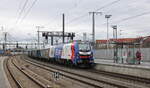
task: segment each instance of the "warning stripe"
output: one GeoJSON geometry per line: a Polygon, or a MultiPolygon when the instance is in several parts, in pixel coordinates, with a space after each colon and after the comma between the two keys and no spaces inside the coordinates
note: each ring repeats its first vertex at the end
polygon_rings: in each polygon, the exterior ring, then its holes
{"type": "Polygon", "coordinates": [[[72,54],[71,57],[72,62],[75,56],[75,51],[74,44],[72,44],[71,47],[72,54]]]}

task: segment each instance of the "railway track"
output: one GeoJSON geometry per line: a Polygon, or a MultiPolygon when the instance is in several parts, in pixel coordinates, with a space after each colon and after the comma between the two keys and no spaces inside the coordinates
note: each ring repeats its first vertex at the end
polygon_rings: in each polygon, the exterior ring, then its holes
{"type": "MultiPolygon", "coordinates": [[[[9,60],[7,59],[6,63],[5,63],[6,65],[5,65],[5,71],[7,69],[8,72],[7,74],[9,74],[10,76],[13,79],[13,81],[15,84],[13,84],[13,85],[15,85],[15,87],[18,87],[18,88],[24,88],[22,86],[18,80],[16,80],[14,74],[12,73],[12,70],[9,68],[9,62],[8,62],[9,60]]],[[[12,86],[12,83],[11,86],[12,86]]],[[[14,87],[14,86],[13,86],[14,87]]]]}
{"type": "Polygon", "coordinates": [[[41,81],[38,80],[42,80],[42,78],[40,79],[41,78],[37,75],[36,75],[30,71],[25,68],[19,67],[16,62],[12,59],[7,59],[6,63],[6,67],[10,76],[13,80],[15,84],[15,87],[13,84],[12,88],[50,88],[52,87],[48,85],[48,82],[47,84],[41,81]]]}
{"type": "MultiPolygon", "coordinates": [[[[93,70],[92,68],[92,70],[90,69],[86,71],[89,72],[93,72],[93,73],[105,75],[110,76],[121,78],[132,81],[141,83],[145,84],[150,84],[150,79],[146,78],[142,78],[129,75],[122,74],[110,72],[101,71],[97,70],[93,70]]],[[[149,85],[149,86],[150,86],[150,85],[149,85]]]]}
{"type": "Polygon", "coordinates": [[[90,78],[75,74],[65,71],[61,70],[62,71],[58,70],[60,69],[52,68],[39,64],[36,63],[28,60],[29,61],[25,60],[27,62],[38,67],[42,68],[54,73],[57,72],[59,72],[61,76],[62,75],[64,77],[69,78],[76,81],[83,83],[90,86],[94,88],[105,88],[103,87],[108,88],[117,88],[112,85],[113,84],[109,85],[107,83],[107,85],[96,80],[90,78]]]}
{"type": "MultiPolygon", "coordinates": [[[[100,72],[93,70],[92,71],[90,70],[86,71],[84,69],[84,73],[81,73],[81,70],[77,69],[73,69],[73,70],[69,68],[66,69],[66,68],[59,67],[57,68],[54,66],[39,62],[38,62],[34,60],[35,63],[33,64],[38,63],[35,65],[41,67],[42,64],[45,67],[49,67],[45,69],[51,68],[54,69],[61,71],[63,72],[61,73],[66,73],[75,75],[80,77],[81,80],[83,78],[81,77],[89,79],[92,81],[90,82],[91,84],[93,79],[94,80],[93,83],[95,80],[95,83],[102,83],[108,85],[110,85],[114,87],[123,88],[149,88],[150,86],[148,83],[149,83],[149,80],[147,79],[142,78],[138,78],[131,76],[119,74],[117,74],[109,72],[100,72]],[[89,74],[86,75],[86,73],[90,73],[88,72],[90,71],[91,75],[87,75],[89,74]],[[103,77],[99,77],[100,75],[105,76],[103,77]],[[95,73],[95,76],[92,76],[92,73],[94,75],[95,73]],[[74,70],[78,70],[79,71],[74,71],[74,70]],[[107,77],[109,78],[104,78],[107,77]]],[[[101,87],[106,87],[104,86],[98,86],[101,87]]],[[[83,81],[79,80],[77,81],[81,81],[81,82],[83,81]]],[[[30,58],[29,60],[31,60],[30,58]]],[[[32,61],[31,63],[33,63],[32,61]]]]}
{"type": "MultiPolygon", "coordinates": [[[[9,69],[12,69],[13,68],[9,68],[12,67],[13,64],[14,66],[14,67],[23,73],[23,74],[27,76],[27,78],[29,78],[36,83],[38,81],[35,77],[34,79],[35,76],[33,75],[31,75],[32,72],[29,73],[27,70],[27,69],[28,68],[33,66],[30,65],[25,63],[26,64],[22,64],[25,62],[21,63],[19,62],[24,61],[20,59],[21,61],[20,61],[16,59],[10,59],[8,60],[6,65],[10,71],[10,73],[11,73],[14,80],[15,81],[17,81],[16,84],[18,86],[14,87],[11,88],[48,88],[47,86],[42,85],[39,83],[38,83],[40,87],[31,86],[33,87],[29,86],[31,87],[26,86],[28,85],[23,84],[23,82],[20,81],[20,79],[16,78],[16,74],[14,74],[14,72],[11,70],[9,69]],[[18,65],[21,64],[23,65],[18,65]],[[27,67],[26,69],[25,67],[26,67],[27,67]]],[[[51,86],[53,88],[75,88],[73,87],[65,87],[51,86]]],[[[77,88],[86,88],[90,87],[86,85],[87,86],[80,87],[80,86],[77,88]]],[[[95,86],[91,85],[93,86],[89,88],[95,88],[95,86]]],[[[38,79],[39,77],[40,79],[40,76],[36,76],[38,79]]],[[[25,79],[24,83],[26,80],[27,81],[29,80],[25,79]]],[[[15,73],[18,73],[17,70],[15,73]]],[[[81,85],[79,84],[81,83],[77,84],[77,85],[81,85]]],[[[23,77],[21,76],[20,76],[21,78],[23,77]]],[[[77,81],[79,81],[78,79],[77,81]]],[[[51,85],[53,85],[52,83],[51,85]]],[[[34,68],[35,70],[35,67],[34,68]]],[[[14,68],[13,69],[14,70],[14,68]]]]}
{"type": "MultiPolygon", "coordinates": [[[[101,78],[99,77],[95,78],[97,77],[86,75],[87,74],[83,75],[73,71],[67,70],[61,69],[63,68],[58,68],[48,65],[44,63],[37,62],[37,61],[35,62],[34,60],[34,63],[32,59],[32,61],[26,60],[27,62],[35,65],[42,68],[55,72],[55,71],[59,71],[63,74],[61,75],[68,77],[72,79],[77,80],[81,82],[85,83],[89,85],[91,85],[95,87],[106,87],[106,85],[110,85],[111,87],[124,88],[143,88],[143,85],[130,83],[122,82],[120,80],[118,81],[115,80],[102,77],[101,78]]],[[[150,88],[146,86],[145,86],[144,88],[150,88]]],[[[99,72],[98,74],[100,75],[99,72]]],[[[122,76],[117,76],[120,77],[122,76]]],[[[95,71],[94,73],[96,73],[95,71]]],[[[116,75],[115,77],[117,77],[116,75]]],[[[123,79],[122,77],[121,79],[123,79]]]]}
{"type": "MultiPolygon", "coordinates": [[[[79,82],[82,84],[86,85],[87,87],[81,87],[79,86],[81,88],[85,88],[89,87],[90,88],[149,88],[149,80],[142,80],[135,78],[135,79],[129,76],[129,77],[126,75],[117,74],[109,72],[101,72],[96,70],[90,69],[86,69],[68,68],[61,66],[56,65],[43,62],[40,62],[36,60],[27,58],[28,57],[23,57],[21,56],[20,58],[13,60],[9,61],[9,65],[8,66],[10,65],[10,62],[18,69],[22,70],[20,71],[25,71],[21,73],[28,75],[31,77],[36,77],[31,79],[37,81],[38,81],[42,83],[44,85],[45,82],[41,82],[40,78],[43,79],[48,80],[47,82],[51,83],[50,82],[49,78],[47,78],[50,74],[48,73],[59,73],[59,75],[63,77],[63,81],[65,78],[68,79],[73,80],[77,82],[77,86],[79,82]],[[43,70],[43,74],[39,72],[43,70]],[[25,65],[21,65],[24,63],[26,63],[25,65]],[[37,68],[40,71],[36,71],[37,68]],[[19,63],[20,63],[20,67],[19,64],[19,63]],[[45,74],[44,72],[45,69],[45,74]],[[144,85],[142,84],[145,83],[144,85]],[[38,74],[39,73],[41,74],[38,74]],[[46,74],[48,75],[45,75],[46,74]]],[[[58,87],[61,88],[70,88],[70,86],[63,86],[67,84],[65,83],[61,83],[60,81],[56,83],[61,86],[58,87]]],[[[43,86],[45,88],[46,88],[48,83],[43,86]]],[[[51,84],[48,85],[52,85],[48,87],[52,87],[56,88],[51,84]]],[[[71,85],[72,88],[76,88],[75,84],[74,87],[71,85]]],[[[23,87],[21,87],[17,86],[20,88],[21,88],[23,87]]],[[[34,87],[32,88],[36,88],[38,87],[34,87]]],[[[15,77],[14,79],[16,79],[15,77]]],[[[36,83],[35,81],[34,83],[36,83]]],[[[25,87],[27,88],[29,87],[25,87]]],[[[65,81],[66,83],[66,80],[65,81]]],[[[74,85],[74,82],[73,83],[74,85]]],[[[26,88],[24,87],[23,88],[26,88]]]]}

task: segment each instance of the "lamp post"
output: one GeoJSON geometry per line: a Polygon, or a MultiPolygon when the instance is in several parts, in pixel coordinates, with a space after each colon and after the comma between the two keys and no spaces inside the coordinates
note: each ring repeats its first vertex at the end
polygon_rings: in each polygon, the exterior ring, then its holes
{"type": "Polygon", "coordinates": [[[113,31],[113,38],[117,40],[117,25],[112,25],[113,31]]]}
{"type": "MultiPolygon", "coordinates": [[[[117,63],[118,61],[118,52],[117,39],[117,25],[112,25],[113,31],[113,40],[115,44],[116,42],[116,46],[112,49],[114,49],[114,57],[113,60],[114,58],[114,63],[117,63]]],[[[121,57],[122,55],[122,50],[121,52],[121,57]]],[[[123,61],[123,60],[122,59],[122,61],[123,61]]]]}
{"type": "Polygon", "coordinates": [[[109,37],[109,18],[113,15],[105,15],[105,17],[107,20],[107,49],[108,49],[109,37]]]}

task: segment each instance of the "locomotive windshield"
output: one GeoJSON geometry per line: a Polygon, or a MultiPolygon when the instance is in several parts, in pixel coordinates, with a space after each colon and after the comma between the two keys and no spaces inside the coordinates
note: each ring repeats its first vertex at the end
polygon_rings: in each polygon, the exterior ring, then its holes
{"type": "Polygon", "coordinates": [[[79,43],[79,50],[82,51],[90,51],[91,49],[90,44],[86,43],[79,43]]]}

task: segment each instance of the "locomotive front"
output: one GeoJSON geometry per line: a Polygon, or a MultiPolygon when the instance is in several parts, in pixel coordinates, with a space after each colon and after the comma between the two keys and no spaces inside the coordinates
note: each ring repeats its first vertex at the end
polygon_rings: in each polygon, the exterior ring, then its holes
{"type": "Polygon", "coordinates": [[[78,64],[83,65],[89,65],[89,66],[93,64],[94,64],[93,52],[91,46],[91,44],[86,42],[81,42],[83,43],[78,43],[78,64]]]}

